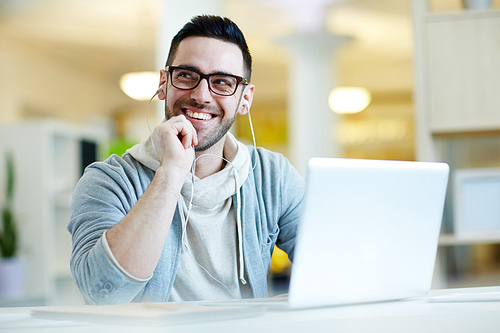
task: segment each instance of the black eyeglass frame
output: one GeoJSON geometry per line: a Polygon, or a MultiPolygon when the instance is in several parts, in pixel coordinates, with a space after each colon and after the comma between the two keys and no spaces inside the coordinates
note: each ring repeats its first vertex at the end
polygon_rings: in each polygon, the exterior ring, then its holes
{"type": "Polygon", "coordinates": [[[200,83],[202,79],[206,79],[210,91],[217,95],[222,96],[226,96],[226,97],[234,95],[236,92],[240,83],[243,85],[248,85],[249,81],[245,78],[240,76],[230,74],[222,73],[204,74],[197,70],[192,68],[188,68],[180,66],[168,66],[164,69],[169,73],[171,85],[177,89],[184,90],[192,90],[196,88],[200,83]],[[172,78],[172,72],[177,69],[186,70],[191,71],[198,74],[200,77],[197,83],[191,88],[181,88],[174,85],[172,78]],[[210,77],[218,75],[228,76],[236,79],[237,83],[235,88],[233,92],[228,95],[219,93],[213,90],[210,84],[210,77]]]}

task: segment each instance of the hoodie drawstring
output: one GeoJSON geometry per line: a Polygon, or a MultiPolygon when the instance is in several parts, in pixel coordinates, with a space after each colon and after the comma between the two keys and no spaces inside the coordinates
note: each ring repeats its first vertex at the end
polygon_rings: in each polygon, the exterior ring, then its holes
{"type": "Polygon", "coordinates": [[[243,243],[242,231],[241,214],[241,200],[240,187],[238,182],[238,178],[236,174],[236,170],[233,169],[235,173],[236,195],[236,215],[237,231],[238,241],[239,263],[239,277],[240,281],[244,286],[248,283],[244,277],[244,266],[243,243]]]}

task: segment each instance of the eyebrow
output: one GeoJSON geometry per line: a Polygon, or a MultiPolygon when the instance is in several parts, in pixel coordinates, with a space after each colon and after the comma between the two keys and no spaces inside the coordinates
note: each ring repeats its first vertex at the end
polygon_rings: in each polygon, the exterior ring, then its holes
{"type": "MultiPolygon", "coordinates": [[[[177,67],[188,70],[192,70],[200,72],[204,74],[205,74],[207,73],[203,73],[199,68],[199,67],[191,65],[178,65],[174,67],[177,67]]],[[[238,76],[240,75],[229,73],[224,71],[218,70],[220,71],[215,71],[211,73],[209,73],[206,75],[225,75],[238,76]]]]}

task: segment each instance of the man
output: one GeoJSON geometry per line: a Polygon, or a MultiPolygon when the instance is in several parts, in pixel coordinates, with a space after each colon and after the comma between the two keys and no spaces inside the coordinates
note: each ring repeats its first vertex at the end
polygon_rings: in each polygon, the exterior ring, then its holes
{"type": "Polygon", "coordinates": [[[75,189],[68,228],[73,242],[71,268],[75,281],[86,300],[92,304],[109,304],[136,301],[171,301],[214,300],[267,296],[267,276],[269,272],[271,256],[275,243],[292,257],[304,188],[302,179],[284,157],[261,148],[245,147],[228,132],[237,114],[246,114],[252,102],[255,87],[250,83],[251,58],[246,42],[239,28],[230,19],[213,16],[198,16],[184,26],[173,39],[165,69],[160,72],[158,98],[165,101],[165,121],[154,129],[150,137],[127,151],[122,157],[114,155],[103,162],[90,165],[75,189]],[[195,174],[189,172],[196,157],[195,174]]]}

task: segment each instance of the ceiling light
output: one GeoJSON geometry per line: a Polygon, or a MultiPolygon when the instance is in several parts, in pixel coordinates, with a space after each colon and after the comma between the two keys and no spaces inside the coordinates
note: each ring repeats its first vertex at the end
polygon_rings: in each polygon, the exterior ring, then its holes
{"type": "Polygon", "coordinates": [[[130,97],[134,99],[142,101],[145,100],[149,100],[154,94],[158,88],[159,76],[157,72],[149,72],[146,71],[142,72],[134,72],[128,73],[122,76],[119,83],[122,91],[130,97]]]}
{"type": "Polygon", "coordinates": [[[370,104],[371,100],[371,94],[367,89],[359,87],[337,87],[332,90],[329,96],[329,105],[332,110],[337,113],[342,114],[351,114],[359,112],[363,110],[370,104]]]}

